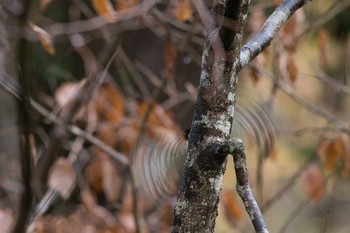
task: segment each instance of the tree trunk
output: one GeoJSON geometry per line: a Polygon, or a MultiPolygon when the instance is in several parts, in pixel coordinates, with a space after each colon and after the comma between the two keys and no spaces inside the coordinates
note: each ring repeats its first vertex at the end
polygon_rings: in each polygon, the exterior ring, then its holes
{"type": "Polygon", "coordinates": [[[226,158],[229,150],[225,146],[230,137],[235,101],[237,78],[237,68],[244,25],[248,10],[249,0],[227,0],[225,1],[215,1],[212,11],[213,17],[215,21],[208,34],[202,57],[202,67],[198,94],[193,121],[189,137],[189,148],[179,189],[172,232],[213,232],[215,225],[215,219],[217,215],[217,209],[223,176],[226,164],[226,158]]]}

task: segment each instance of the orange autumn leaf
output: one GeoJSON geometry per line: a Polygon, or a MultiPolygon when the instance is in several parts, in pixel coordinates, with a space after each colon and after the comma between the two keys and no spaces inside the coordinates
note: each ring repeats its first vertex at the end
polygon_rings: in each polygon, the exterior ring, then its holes
{"type": "Polygon", "coordinates": [[[343,165],[342,174],[344,177],[348,176],[350,172],[350,138],[349,134],[345,133],[341,133],[340,137],[342,138],[339,140],[342,140],[345,148],[344,161],[343,165]]]}
{"type": "Polygon", "coordinates": [[[172,43],[170,40],[167,40],[164,47],[164,55],[165,69],[166,77],[170,79],[173,79],[175,73],[175,69],[177,56],[177,52],[172,43]]]}
{"type": "Polygon", "coordinates": [[[119,191],[119,187],[121,187],[122,178],[121,178],[116,169],[112,160],[107,156],[103,154],[99,154],[96,159],[92,160],[85,169],[84,174],[85,177],[89,183],[92,189],[98,193],[104,193],[108,203],[114,203],[118,197],[119,191]]]}
{"type": "Polygon", "coordinates": [[[182,22],[184,22],[188,20],[192,17],[193,11],[192,13],[191,2],[190,0],[179,0],[177,3],[176,7],[175,5],[175,10],[174,14],[176,19],[182,22]]]}
{"type": "Polygon", "coordinates": [[[328,65],[328,53],[329,37],[330,37],[328,31],[324,29],[321,29],[318,34],[318,45],[320,61],[323,67],[328,65]]]}
{"type": "Polygon", "coordinates": [[[291,57],[289,60],[288,64],[287,62],[287,66],[286,68],[289,80],[292,83],[290,84],[295,84],[298,74],[298,70],[293,58],[291,57]]]}
{"type": "MultiPolygon", "coordinates": [[[[317,151],[317,153],[324,165],[326,169],[326,170],[331,171],[335,171],[334,170],[338,164],[346,158],[350,157],[348,156],[347,156],[349,152],[349,136],[346,134],[342,134],[340,135],[334,139],[324,139],[321,143],[317,151]]],[[[350,166],[350,165],[347,165],[347,167],[350,166]]]]}
{"type": "Polygon", "coordinates": [[[222,194],[222,200],[225,212],[226,217],[229,222],[234,223],[238,220],[242,219],[244,213],[242,208],[238,203],[233,193],[234,192],[227,191],[223,191],[222,194]]]}
{"type": "MultiPolygon", "coordinates": [[[[172,115],[168,112],[164,111],[164,109],[158,104],[156,104],[153,108],[153,110],[150,115],[147,122],[147,132],[149,136],[155,138],[155,139],[174,138],[175,135],[180,136],[182,131],[179,128],[174,122],[172,115]]],[[[142,103],[139,103],[137,111],[139,116],[143,116],[144,117],[148,108],[149,104],[145,102],[140,102],[142,103]]],[[[138,128],[141,125],[137,125],[138,128]]]]}
{"type": "Polygon", "coordinates": [[[46,52],[53,56],[56,52],[52,38],[50,34],[48,33],[43,29],[31,22],[30,21],[28,25],[38,36],[39,42],[43,48],[46,52]]]}
{"type": "Polygon", "coordinates": [[[104,20],[108,22],[112,22],[115,20],[116,14],[116,13],[110,0],[92,0],[92,4],[94,9],[104,20]]]}
{"type": "Polygon", "coordinates": [[[99,155],[101,154],[97,154],[96,158],[93,159],[89,162],[84,171],[84,176],[90,185],[93,190],[98,193],[102,193],[103,191],[103,162],[106,158],[105,154],[99,155]]]}
{"type": "Polygon", "coordinates": [[[274,6],[278,6],[282,1],[283,0],[272,0],[272,2],[274,6]]]}
{"type": "Polygon", "coordinates": [[[116,3],[116,9],[120,10],[127,9],[136,5],[139,3],[139,0],[118,0],[116,3]]]}
{"type": "Polygon", "coordinates": [[[304,192],[309,199],[315,202],[320,202],[320,201],[324,196],[326,191],[325,188],[325,180],[324,176],[320,170],[319,167],[314,164],[312,164],[304,170],[301,176],[302,185],[304,192]]]}
{"type": "Polygon", "coordinates": [[[110,159],[105,159],[102,164],[103,174],[103,184],[102,182],[104,192],[108,203],[112,203],[116,202],[119,194],[119,188],[122,181],[121,182],[122,177],[120,177],[112,160],[110,159]]]}
{"type": "Polygon", "coordinates": [[[124,99],[120,93],[112,84],[108,83],[106,83],[101,86],[96,97],[96,109],[97,115],[99,120],[104,120],[111,123],[112,122],[119,122],[124,114],[124,99]]]}

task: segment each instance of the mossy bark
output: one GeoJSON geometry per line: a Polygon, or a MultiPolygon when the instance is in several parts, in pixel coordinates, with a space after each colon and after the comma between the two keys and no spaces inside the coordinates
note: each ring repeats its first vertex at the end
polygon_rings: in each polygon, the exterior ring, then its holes
{"type": "Polygon", "coordinates": [[[208,34],[202,57],[202,68],[197,100],[191,130],[189,136],[189,147],[178,194],[178,200],[175,209],[175,218],[171,232],[213,232],[217,213],[217,209],[223,176],[226,164],[226,158],[229,150],[224,146],[229,139],[233,119],[237,79],[237,68],[243,32],[243,27],[248,13],[249,0],[230,0],[222,1],[215,1],[212,11],[215,22],[208,34]]]}

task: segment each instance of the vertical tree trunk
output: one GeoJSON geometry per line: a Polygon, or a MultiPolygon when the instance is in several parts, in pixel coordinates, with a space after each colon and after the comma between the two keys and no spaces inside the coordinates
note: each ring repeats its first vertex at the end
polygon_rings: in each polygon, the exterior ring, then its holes
{"type": "MultiPolygon", "coordinates": [[[[0,121],[0,173],[1,179],[5,180],[9,183],[14,183],[19,182],[20,176],[20,162],[19,164],[20,147],[18,125],[17,121],[18,117],[17,104],[15,98],[1,88],[0,89],[0,104],[1,108],[0,121]]],[[[6,6],[2,5],[5,3],[0,2],[0,72],[1,82],[5,81],[14,85],[13,79],[18,79],[18,64],[16,61],[16,56],[14,42],[9,36],[17,33],[16,17],[10,12],[6,10],[6,6]]],[[[18,201],[19,196],[15,189],[10,188],[5,186],[0,186],[1,193],[5,193],[8,195],[0,197],[8,201],[8,205],[14,212],[18,201]]]]}
{"type": "Polygon", "coordinates": [[[189,147],[175,209],[175,218],[171,232],[213,232],[217,210],[223,175],[225,170],[227,150],[224,146],[229,139],[233,118],[237,79],[237,67],[244,25],[248,10],[249,0],[220,0],[215,2],[212,11],[215,24],[209,32],[202,56],[202,68],[199,89],[191,131],[189,137],[189,147]]]}

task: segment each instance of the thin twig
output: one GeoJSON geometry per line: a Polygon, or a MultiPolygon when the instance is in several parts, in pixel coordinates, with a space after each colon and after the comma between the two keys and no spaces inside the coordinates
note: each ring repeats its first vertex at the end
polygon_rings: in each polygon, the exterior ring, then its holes
{"type": "MultiPolygon", "coordinates": [[[[74,135],[82,137],[86,140],[93,144],[108,154],[122,167],[128,166],[129,162],[125,155],[118,152],[106,144],[102,141],[91,134],[78,127],[73,124],[68,124],[65,126],[69,132],[70,132],[74,135]]],[[[36,110],[39,114],[46,118],[50,121],[56,124],[63,124],[63,119],[49,111],[44,107],[34,100],[30,98],[30,103],[32,108],[36,110]]],[[[19,100],[22,100],[21,95],[21,91],[17,88],[7,82],[0,76],[0,86],[9,93],[19,100]]]]}
{"type": "MultiPolygon", "coordinates": [[[[19,41],[18,51],[19,51],[18,59],[20,68],[19,79],[22,89],[21,97],[22,101],[18,100],[18,105],[19,111],[18,115],[19,119],[19,128],[20,132],[19,136],[21,148],[20,149],[21,173],[23,185],[23,191],[20,200],[18,216],[13,229],[13,233],[24,233],[26,230],[28,219],[32,207],[33,199],[33,194],[31,186],[32,168],[32,153],[31,142],[32,126],[33,128],[30,107],[30,89],[29,78],[27,75],[27,62],[26,57],[27,47],[27,43],[26,39],[22,38],[19,41]]],[[[19,18],[21,27],[24,28],[27,23],[32,6],[32,2],[27,0],[24,7],[25,10],[19,18]]]]}
{"type": "MultiPolygon", "coordinates": [[[[167,79],[164,76],[161,83],[158,87],[152,94],[151,99],[148,105],[142,120],[140,127],[140,132],[135,144],[135,148],[139,146],[145,133],[147,125],[147,123],[152,112],[154,106],[162,91],[166,84],[167,79]]],[[[134,175],[132,171],[130,171],[131,182],[132,186],[133,206],[133,212],[135,221],[136,229],[136,233],[140,233],[141,231],[140,224],[140,220],[138,206],[138,201],[137,186],[134,175]]],[[[131,160],[130,162],[132,166],[134,162],[136,154],[132,152],[131,156],[131,160]]]]}
{"type": "MultiPolygon", "coordinates": [[[[122,154],[116,151],[102,141],[91,134],[76,126],[71,124],[67,124],[66,126],[69,131],[74,135],[82,137],[102,150],[108,154],[118,162],[118,164],[122,167],[128,166],[129,162],[125,155],[122,154]]],[[[53,114],[49,111],[47,110],[38,103],[33,100],[31,100],[31,104],[34,109],[40,114],[56,124],[61,124],[63,120],[59,117],[53,114]]]]}
{"type": "MultiPolygon", "coordinates": [[[[278,232],[279,233],[285,233],[287,229],[289,226],[293,221],[300,213],[303,210],[309,205],[312,200],[310,197],[309,199],[302,201],[292,212],[287,218],[282,225],[282,226],[278,232]]],[[[320,188],[324,188],[322,187],[317,187],[312,191],[311,196],[316,193],[319,192],[320,188]]],[[[326,178],[325,185],[335,173],[334,171],[333,173],[327,176],[326,178]]]]}
{"type": "Polygon", "coordinates": [[[253,194],[248,177],[248,171],[246,163],[246,157],[245,150],[243,142],[239,139],[232,139],[232,145],[233,149],[231,153],[233,157],[237,183],[236,186],[237,191],[243,202],[255,229],[256,233],[267,233],[269,232],[267,228],[262,214],[253,194]]]}
{"type": "Polygon", "coordinates": [[[273,74],[267,71],[267,70],[257,66],[251,65],[250,67],[257,70],[257,71],[265,76],[271,80],[281,90],[292,98],[292,99],[303,107],[310,112],[324,119],[333,124],[341,130],[345,132],[350,132],[350,128],[348,124],[342,121],[336,117],[334,115],[327,112],[306,101],[296,93],[294,89],[288,84],[280,79],[278,81],[276,78],[273,74]]]}
{"type": "MultiPolygon", "coordinates": [[[[66,35],[70,36],[72,35],[98,30],[110,24],[100,16],[95,16],[97,17],[81,20],[77,20],[73,22],[65,23],[55,23],[51,25],[42,28],[46,31],[54,38],[59,36],[66,35]]],[[[116,12],[115,17],[113,20],[112,24],[115,24],[138,18],[149,11],[159,0],[147,0],[133,7],[127,9],[121,10],[116,12]]]]}
{"type": "Polygon", "coordinates": [[[134,80],[138,88],[142,95],[143,96],[147,98],[148,97],[151,95],[149,89],[148,91],[147,86],[142,77],[135,66],[135,65],[130,59],[123,49],[121,48],[119,53],[118,56],[121,61],[125,67],[129,72],[134,80]]]}
{"type": "MultiPolygon", "coordinates": [[[[106,77],[108,70],[116,56],[118,51],[118,46],[120,41],[118,38],[117,43],[117,48],[113,52],[112,57],[104,58],[102,62],[106,64],[101,64],[102,67],[105,66],[102,74],[98,76],[97,72],[99,71],[98,67],[91,70],[84,84],[75,97],[69,109],[65,113],[61,121],[56,124],[50,135],[50,142],[45,155],[43,155],[37,164],[33,179],[32,186],[37,196],[40,197],[42,193],[43,184],[45,184],[48,176],[48,173],[56,158],[59,150],[63,142],[67,139],[68,135],[67,130],[67,125],[81,108],[85,103],[89,101],[106,77]]],[[[83,39],[80,35],[76,35],[76,39],[79,39],[79,48],[83,50],[87,50],[85,43],[83,39]]]]}
{"type": "Polygon", "coordinates": [[[314,158],[312,157],[310,157],[296,172],[293,176],[289,178],[289,182],[285,185],[278,191],[268,200],[263,204],[261,208],[264,212],[268,210],[275,203],[279,200],[295,185],[298,180],[297,178],[300,176],[305,169],[310,163],[314,158]]]}
{"type": "Polygon", "coordinates": [[[315,30],[322,26],[331,20],[337,15],[343,11],[349,8],[350,4],[350,1],[348,0],[343,0],[341,1],[337,1],[326,11],[324,15],[323,15],[317,20],[308,25],[303,31],[300,36],[300,38],[304,36],[305,35],[310,33],[310,31],[315,30]]]}
{"type": "Polygon", "coordinates": [[[247,43],[241,48],[239,65],[238,66],[238,70],[242,69],[246,65],[250,62],[266,48],[268,47],[280,28],[289,18],[294,12],[309,2],[311,0],[284,0],[280,6],[276,8],[276,9],[270,16],[266,21],[257,34],[247,43]]]}

